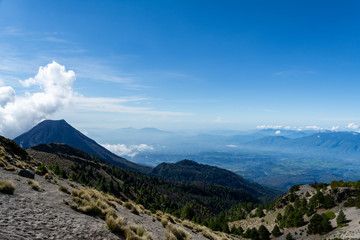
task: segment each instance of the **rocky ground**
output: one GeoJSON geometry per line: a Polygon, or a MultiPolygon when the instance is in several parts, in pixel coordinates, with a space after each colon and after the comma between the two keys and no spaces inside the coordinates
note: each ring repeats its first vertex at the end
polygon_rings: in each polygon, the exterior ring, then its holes
{"type": "MultiPolygon", "coordinates": [[[[120,237],[110,232],[106,227],[105,221],[97,217],[92,217],[73,210],[63,202],[63,199],[71,202],[71,195],[58,190],[60,184],[72,189],[68,180],[57,180],[58,184],[48,182],[41,176],[35,175],[35,180],[39,182],[44,191],[37,191],[31,188],[27,181],[28,179],[17,175],[15,171],[7,171],[0,167],[0,180],[10,180],[15,187],[15,191],[13,195],[0,193],[0,239],[9,240],[15,239],[19,240],[26,239],[107,239],[121,239],[120,237]]],[[[142,213],[138,215],[133,214],[126,208],[118,204],[117,207],[117,215],[124,217],[128,225],[135,224],[141,226],[151,233],[154,240],[166,240],[165,235],[166,231],[159,220],[153,216],[142,213]]],[[[207,239],[202,234],[193,232],[189,229],[179,224],[175,224],[190,234],[192,239],[207,239]]]]}

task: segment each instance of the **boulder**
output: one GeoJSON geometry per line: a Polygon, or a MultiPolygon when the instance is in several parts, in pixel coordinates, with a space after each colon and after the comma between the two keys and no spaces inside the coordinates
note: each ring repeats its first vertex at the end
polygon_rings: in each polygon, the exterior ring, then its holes
{"type": "Polygon", "coordinates": [[[25,169],[21,169],[16,173],[20,176],[32,179],[34,179],[35,175],[35,171],[33,170],[28,169],[24,170],[25,169]]]}

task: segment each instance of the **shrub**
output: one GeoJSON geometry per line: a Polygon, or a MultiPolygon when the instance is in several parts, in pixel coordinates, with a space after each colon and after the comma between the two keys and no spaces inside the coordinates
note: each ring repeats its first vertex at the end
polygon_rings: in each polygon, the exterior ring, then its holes
{"type": "Polygon", "coordinates": [[[5,170],[10,171],[14,171],[17,169],[12,165],[8,165],[4,167],[5,170]]]}
{"type": "Polygon", "coordinates": [[[336,216],[334,212],[330,211],[328,212],[326,212],[325,215],[331,220],[335,218],[336,216]]]}
{"type": "Polygon", "coordinates": [[[121,236],[125,236],[125,221],[123,217],[119,217],[115,218],[114,216],[108,215],[106,218],[106,225],[108,229],[112,232],[121,236]]]}
{"type": "Polygon", "coordinates": [[[168,225],[168,221],[167,220],[163,218],[162,220],[161,218],[161,223],[163,227],[166,227],[168,225]]]}
{"type": "Polygon", "coordinates": [[[187,240],[191,239],[191,237],[186,231],[181,228],[178,228],[171,224],[169,224],[166,228],[171,234],[170,233],[170,237],[171,235],[172,234],[177,240],[187,240]]]}
{"type": "Polygon", "coordinates": [[[133,203],[128,201],[129,202],[125,202],[124,201],[123,206],[127,208],[133,213],[137,215],[139,215],[139,212],[137,208],[133,203]]]}
{"type": "Polygon", "coordinates": [[[58,188],[58,190],[68,194],[70,194],[70,191],[69,193],[68,188],[62,185],[61,184],[58,188]]]}
{"type": "Polygon", "coordinates": [[[36,169],[39,170],[40,175],[44,175],[48,173],[48,171],[45,165],[43,163],[36,169]]]}
{"type": "Polygon", "coordinates": [[[6,165],[1,159],[0,162],[0,167],[5,167],[6,165]]]}
{"type": "Polygon", "coordinates": [[[11,181],[7,180],[1,180],[0,183],[0,192],[2,193],[9,194],[13,194],[15,189],[15,188],[12,183],[11,181]]]}
{"type": "Polygon", "coordinates": [[[28,179],[27,182],[32,188],[33,189],[37,191],[44,190],[40,185],[39,182],[38,182],[34,180],[28,179]]]}
{"type": "Polygon", "coordinates": [[[153,239],[151,234],[149,233],[142,227],[134,225],[131,225],[125,229],[126,233],[126,239],[129,240],[151,240],[153,239]]]}

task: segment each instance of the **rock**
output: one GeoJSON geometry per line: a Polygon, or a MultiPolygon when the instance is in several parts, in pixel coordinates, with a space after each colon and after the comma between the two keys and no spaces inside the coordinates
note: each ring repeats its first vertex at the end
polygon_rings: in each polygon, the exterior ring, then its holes
{"type": "Polygon", "coordinates": [[[28,169],[24,170],[25,169],[21,169],[16,173],[20,176],[32,179],[34,179],[35,175],[35,171],[33,170],[28,169]]]}

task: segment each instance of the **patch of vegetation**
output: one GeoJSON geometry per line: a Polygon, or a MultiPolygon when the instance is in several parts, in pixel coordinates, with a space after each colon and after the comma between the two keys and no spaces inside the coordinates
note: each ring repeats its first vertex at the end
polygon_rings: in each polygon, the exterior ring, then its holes
{"type": "Polygon", "coordinates": [[[37,191],[44,191],[44,190],[39,183],[39,182],[36,181],[31,179],[28,179],[27,182],[31,187],[33,189],[37,191]]]}
{"type": "Polygon", "coordinates": [[[343,211],[341,209],[336,219],[337,225],[340,226],[345,223],[346,223],[347,220],[345,215],[343,211]]]}
{"type": "Polygon", "coordinates": [[[7,180],[1,180],[0,183],[0,192],[2,193],[9,194],[13,194],[15,190],[15,188],[11,181],[7,180]]]}
{"type": "Polygon", "coordinates": [[[127,208],[134,214],[139,215],[140,213],[140,212],[135,204],[129,201],[128,202],[124,202],[123,205],[123,206],[127,208]]]}
{"type": "Polygon", "coordinates": [[[68,194],[70,194],[70,193],[67,187],[63,186],[64,185],[59,185],[58,190],[68,194]]]}
{"type": "Polygon", "coordinates": [[[125,225],[126,223],[123,217],[118,217],[110,215],[106,216],[106,225],[109,230],[114,233],[120,236],[125,236],[125,229],[126,231],[125,225]]]}
{"type": "Polygon", "coordinates": [[[40,175],[44,175],[48,173],[48,171],[45,165],[43,163],[39,166],[38,166],[37,170],[39,171],[40,175]]]}
{"type": "Polygon", "coordinates": [[[167,239],[184,240],[189,240],[191,239],[191,235],[184,230],[184,229],[176,227],[176,226],[172,224],[168,224],[170,225],[167,225],[166,230],[168,231],[166,235],[167,239]]]}
{"type": "Polygon", "coordinates": [[[280,237],[282,234],[279,227],[277,226],[279,225],[275,225],[271,233],[274,237],[280,237]]]}
{"type": "Polygon", "coordinates": [[[93,216],[97,216],[104,219],[107,214],[113,212],[115,205],[111,202],[116,199],[108,195],[102,193],[94,189],[88,189],[74,190],[71,191],[72,199],[74,203],[70,205],[72,209],[83,213],[89,215],[93,216]]]}
{"type": "Polygon", "coordinates": [[[10,171],[15,171],[16,169],[17,168],[12,165],[8,165],[4,167],[5,170],[10,171]]]}
{"type": "Polygon", "coordinates": [[[142,227],[134,225],[130,225],[132,226],[129,226],[125,229],[126,239],[132,240],[130,239],[139,240],[153,240],[152,234],[148,232],[142,227]]]}
{"type": "Polygon", "coordinates": [[[334,212],[330,211],[328,212],[325,213],[325,214],[329,219],[330,220],[334,219],[336,216],[334,212]]]}
{"type": "Polygon", "coordinates": [[[332,229],[329,219],[325,214],[320,215],[318,214],[314,214],[312,218],[310,219],[310,223],[308,226],[307,234],[324,234],[330,232],[332,229]]]}

